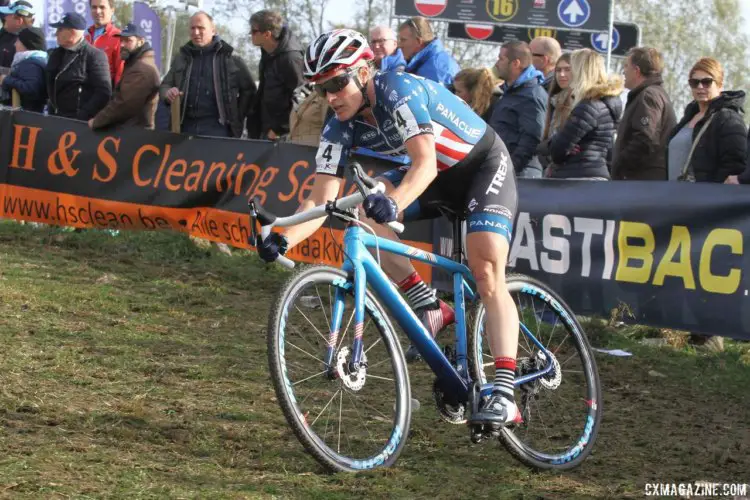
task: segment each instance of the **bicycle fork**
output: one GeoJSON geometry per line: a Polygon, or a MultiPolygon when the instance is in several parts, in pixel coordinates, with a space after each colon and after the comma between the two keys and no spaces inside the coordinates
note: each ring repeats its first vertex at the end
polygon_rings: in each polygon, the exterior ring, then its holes
{"type": "Polygon", "coordinates": [[[350,325],[345,325],[343,333],[341,332],[346,295],[354,288],[354,337],[349,353],[349,362],[346,368],[349,373],[357,372],[362,366],[363,360],[363,339],[365,311],[366,291],[365,287],[366,279],[364,268],[360,265],[353,265],[354,282],[341,280],[334,283],[336,287],[327,348],[325,359],[325,367],[328,371],[329,378],[335,379],[338,375],[337,370],[338,366],[337,357],[339,337],[345,335],[350,325]]]}

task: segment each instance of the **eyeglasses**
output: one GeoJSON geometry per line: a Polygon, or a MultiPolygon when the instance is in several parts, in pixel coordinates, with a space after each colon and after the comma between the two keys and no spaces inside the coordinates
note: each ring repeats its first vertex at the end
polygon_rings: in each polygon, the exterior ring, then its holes
{"type": "Polygon", "coordinates": [[[698,88],[700,85],[704,88],[709,88],[714,83],[714,79],[710,78],[696,79],[690,78],[688,81],[690,87],[694,89],[698,88]]]}
{"type": "Polygon", "coordinates": [[[352,74],[356,71],[352,70],[336,76],[323,83],[315,83],[314,88],[321,97],[326,97],[326,94],[331,93],[337,93],[344,89],[349,83],[351,80],[352,74]]]}
{"type": "Polygon", "coordinates": [[[16,17],[26,18],[28,17],[32,17],[32,13],[26,10],[19,9],[14,13],[16,17]]]}
{"type": "Polygon", "coordinates": [[[391,38],[385,39],[387,38],[380,38],[382,39],[378,39],[370,40],[370,42],[369,42],[371,46],[380,45],[384,45],[386,42],[391,41],[396,41],[396,40],[391,38]]]}

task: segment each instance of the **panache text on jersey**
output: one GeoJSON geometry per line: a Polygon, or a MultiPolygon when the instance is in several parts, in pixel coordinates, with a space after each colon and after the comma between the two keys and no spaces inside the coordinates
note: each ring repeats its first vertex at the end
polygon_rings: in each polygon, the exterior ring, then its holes
{"type": "Polygon", "coordinates": [[[450,121],[460,130],[464,132],[473,138],[479,138],[483,131],[482,129],[470,127],[467,123],[459,118],[455,112],[444,106],[440,101],[437,105],[436,110],[444,117],[450,121]]]}

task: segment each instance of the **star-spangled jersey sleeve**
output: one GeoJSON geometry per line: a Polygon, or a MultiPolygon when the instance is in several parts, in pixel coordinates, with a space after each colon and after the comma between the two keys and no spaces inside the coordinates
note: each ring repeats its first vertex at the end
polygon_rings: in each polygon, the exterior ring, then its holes
{"type": "Polygon", "coordinates": [[[354,121],[345,122],[341,122],[333,115],[326,123],[323,128],[319,145],[316,156],[316,172],[322,174],[343,177],[345,166],[349,157],[354,140],[354,121]]]}
{"type": "Polygon", "coordinates": [[[376,95],[382,106],[391,117],[403,143],[418,135],[427,134],[433,134],[432,119],[429,112],[429,95],[423,84],[424,80],[419,77],[402,73],[384,73],[377,79],[376,88],[376,95]]]}

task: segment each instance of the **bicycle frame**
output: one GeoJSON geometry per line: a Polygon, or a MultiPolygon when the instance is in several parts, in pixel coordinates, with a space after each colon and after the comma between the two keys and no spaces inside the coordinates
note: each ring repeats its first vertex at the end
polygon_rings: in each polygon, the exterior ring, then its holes
{"type": "MultiPolygon", "coordinates": [[[[359,227],[351,225],[344,234],[344,262],[342,268],[351,278],[354,289],[355,310],[354,315],[355,331],[349,367],[358,367],[363,355],[362,333],[364,328],[366,285],[370,285],[375,294],[382,302],[430,367],[441,383],[441,387],[451,395],[456,402],[467,402],[472,381],[468,370],[467,353],[466,316],[465,300],[473,301],[477,297],[470,285],[475,284],[470,272],[465,265],[438,255],[414,248],[399,242],[377,238],[359,227]],[[380,250],[413,259],[447,271],[452,274],[455,303],[456,341],[455,345],[457,369],[451,363],[409,306],[405,302],[394,285],[368,250],[376,247],[380,250]]],[[[329,369],[333,366],[344,307],[344,299],[349,287],[338,287],[334,300],[326,358],[326,364],[329,369]]],[[[551,371],[553,367],[549,362],[543,370],[516,378],[516,386],[542,376],[551,371]]],[[[522,332],[543,352],[547,352],[544,347],[525,326],[521,325],[522,332]]],[[[484,384],[481,389],[482,395],[491,392],[492,384],[484,384]]]]}

